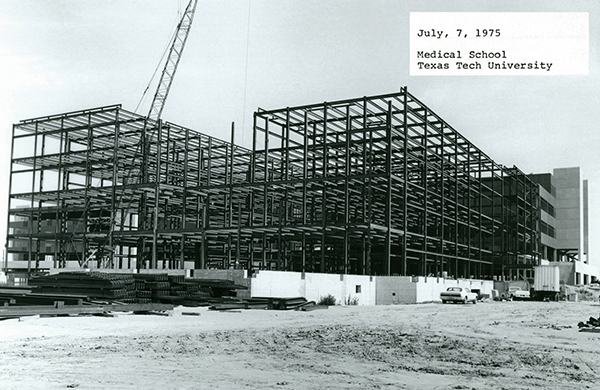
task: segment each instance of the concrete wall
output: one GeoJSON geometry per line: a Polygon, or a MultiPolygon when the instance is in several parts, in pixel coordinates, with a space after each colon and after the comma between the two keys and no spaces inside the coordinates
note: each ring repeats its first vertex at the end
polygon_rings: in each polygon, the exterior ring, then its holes
{"type": "Polygon", "coordinates": [[[308,300],[317,302],[324,296],[331,294],[336,298],[337,303],[344,305],[347,300],[357,299],[357,305],[375,305],[375,278],[370,276],[309,273],[274,271],[258,271],[251,277],[251,297],[304,297],[308,300]]]}
{"type": "Polygon", "coordinates": [[[347,300],[357,298],[359,305],[381,305],[415,303],[434,302],[440,302],[439,294],[451,286],[460,286],[480,291],[480,294],[490,295],[493,288],[493,281],[472,280],[466,279],[459,280],[439,278],[413,277],[400,276],[396,277],[328,274],[288,272],[274,271],[259,271],[251,279],[251,297],[301,297],[318,302],[322,297],[330,294],[334,296],[339,304],[345,304],[347,300]]]}
{"type": "Polygon", "coordinates": [[[497,290],[498,290],[499,295],[508,291],[510,287],[518,287],[526,291],[530,291],[531,287],[532,287],[527,281],[521,280],[517,280],[513,281],[494,281],[493,284],[493,288],[497,290]]]}
{"type": "Polygon", "coordinates": [[[462,279],[458,280],[433,277],[394,277],[376,276],[377,285],[376,296],[376,304],[380,305],[393,304],[439,302],[441,292],[452,286],[459,286],[469,288],[473,290],[478,290],[481,295],[490,295],[493,288],[493,281],[462,279]]]}
{"type": "Polygon", "coordinates": [[[412,281],[413,277],[401,276],[376,276],[376,305],[384,305],[408,303],[417,303],[417,292],[416,285],[412,281]]]}
{"type": "Polygon", "coordinates": [[[559,267],[560,277],[560,283],[570,285],[587,284],[592,283],[594,279],[600,278],[600,271],[595,267],[576,260],[575,262],[550,262],[550,265],[557,266],[559,267]]]}
{"type": "Polygon", "coordinates": [[[263,271],[257,271],[252,275],[251,286],[251,297],[305,297],[305,283],[301,273],[295,272],[263,271]]]}
{"type": "Polygon", "coordinates": [[[599,272],[597,268],[588,264],[578,261],[579,262],[574,262],[575,266],[575,270],[576,280],[579,273],[579,281],[575,280],[576,284],[587,284],[591,283],[594,278],[600,278],[599,272]]]}
{"type": "Polygon", "coordinates": [[[560,284],[575,285],[575,277],[574,262],[550,262],[550,265],[559,267],[560,280],[560,284]]]}
{"type": "Polygon", "coordinates": [[[476,280],[468,279],[461,279],[457,280],[431,277],[417,277],[416,288],[417,292],[416,301],[417,303],[426,302],[435,302],[440,301],[440,293],[449,287],[456,286],[467,288],[478,291],[480,295],[491,295],[491,291],[493,288],[493,281],[476,280]]]}

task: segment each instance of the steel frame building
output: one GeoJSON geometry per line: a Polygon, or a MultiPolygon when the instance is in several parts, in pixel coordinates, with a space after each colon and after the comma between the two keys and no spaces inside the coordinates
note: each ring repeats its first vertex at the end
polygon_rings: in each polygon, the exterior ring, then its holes
{"type": "Polygon", "coordinates": [[[530,267],[539,259],[539,187],[518,169],[498,165],[404,88],[398,93],[274,110],[258,110],[254,115],[252,150],[170,123],[156,122],[114,106],[21,121],[13,126],[13,155],[11,159],[7,261],[22,261],[28,270],[76,264],[83,267],[130,268],[248,268],[379,275],[452,275],[458,277],[511,276],[520,269],[530,267]]]}

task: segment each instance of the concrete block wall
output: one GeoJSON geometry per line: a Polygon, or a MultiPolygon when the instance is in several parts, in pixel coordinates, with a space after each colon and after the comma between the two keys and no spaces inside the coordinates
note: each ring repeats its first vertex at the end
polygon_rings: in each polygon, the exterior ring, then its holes
{"type": "Polygon", "coordinates": [[[251,284],[251,297],[305,297],[305,288],[301,273],[297,272],[262,271],[261,271],[257,271],[252,275],[251,284]]]}
{"type": "Polygon", "coordinates": [[[340,275],[332,274],[310,273],[304,273],[304,281],[300,281],[303,291],[305,295],[300,295],[308,298],[306,300],[318,302],[321,298],[330,294],[336,298],[336,302],[341,304],[345,293],[345,284],[340,279],[340,275]]]}
{"type": "Polygon", "coordinates": [[[576,281],[575,280],[575,266],[573,262],[551,262],[550,265],[557,266],[559,267],[559,273],[560,277],[559,278],[560,284],[575,285],[576,281]]]}
{"type": "Polygon", "coordinates": [[[344,299],[356,299],[358,305],[376,305],[376,278],[371,276],[357,275],[343,275],[345,283],[346,290],[344,295],[344,299]]]}
{"type": "Polygon", "coordinates": [[[580,278],[579,284],[587,284],[591,283],[593,279],[598,279],[600,276],[598,269],[594,266],[579,261],[574,262],[575,266],[576,278],[578,273],[580,275],[579,280],[580,278]]]}
{"type": "Polygon", "coordinates": [[[428,302],[441,301],[440,296],[440,292],[447,290],[449,286],[470,287],[469,285],[466,285],[459,280],[450,280],[442,278],[432,277],[417,277],[414,281],[417,292],[417,303],[428,302]]]}
{"type": "Polygon", "coordinates": [[[417,295],[416,286],[412,282],[412,277],[400,276],[376,276],[376,305],[384,305],[408,303],[417,303],[417,295]]]}
{"type": "Polygon", "coordinates": [[[463,279],[457,280],[432,277],[394,277],[378,276],[376,279],[377,283],[376,288],[376,304],[380,305],[393,304],[436,302],[440,301],[440,293],[449,287],[454,286],[464,287],[480,291],[480,294],[485,294],[490,295],[493,288],[493,281],[463,279]]]}
{"type": "Polygon", "coordinates": [[[396,277],[307,273],[275,271],[258,271],[251,279],[251,297],[301,297],[318,302],[322,297],[330,294],[334,296],[339,304],[345,304],[347,300],[358,298],[358,305],[378,305],[435,302],[440,302],[439,294],[451,286],[459,286],[477,290],[482,294],[490,295],[493,288],[493,281],[463,279],[459,280],[439,278],[413,277],[398,276],[396,277]]]}
{"type": "Polygon", "coordinates": [[[491,295],[491,291],[493,288],[493,281],[489,281],[468,279],[461,279],[457,280],[432,277],[419,277],[414,280],[416,287],[416,303],[429,302],[436,302],[440,301],[440,293],[449,287],[453,286],[457,286],[471,289],[472,290],[479,290],[480,295],[491,295]]]}
{"type": "Polygon", "coordinates": [[[331,295],[336,298],[337,303],[344,305],[348,299],[357,299],[357,305],[375,305],[375,278],[371,276],[309,273],[274,271],[260,271],[255,273],[251,279],[251,297],[304,297],[309,301],[317,302],[324,296],[331,295]]]}

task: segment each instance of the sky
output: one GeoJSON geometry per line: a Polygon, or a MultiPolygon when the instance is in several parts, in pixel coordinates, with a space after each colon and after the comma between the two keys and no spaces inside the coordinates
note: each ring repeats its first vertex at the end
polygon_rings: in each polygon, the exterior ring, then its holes
{"type": "MultiPolygon", "coordinates": [[[[589,181],[590,215],[590,260],[600,265],[600,135],[596,116],[600,109],[600,2],[595,0],[563,1],[495,1],[291,0],[199,0],[192,30],[161,118],[229,141],[232,121],[236,126],[235,143],[251,147],[253,113],[258,107],[270,109],[394,92],[403,86],[499,164],[519,167],[524,173],[544,173],[560,167],[581,167],[583,178],[589,181]],[[590,40],[589,76],[409,76],[409,12],[434,12],[589,12],[590,40]]],[[[188,0],[0,0],[0,206],[7,203],[12,124],[24,119],[121,103],[125,109],[133,112],[142,100],[138,113],[146,115],[158,77],[141,100],[188,0]]],[[[6,207],[0,207],[0,243],[6,239],[6,207]]]]}

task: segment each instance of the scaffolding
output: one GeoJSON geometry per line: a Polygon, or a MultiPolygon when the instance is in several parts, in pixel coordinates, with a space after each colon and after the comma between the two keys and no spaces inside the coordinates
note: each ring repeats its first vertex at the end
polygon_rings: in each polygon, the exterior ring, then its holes
{"type": "Polygon", "coordinates": [[[156,122],[114,106],[21,121],[13,126],[13,151],[10,181],[8,254],[12,260],[27,262],[27,270],[70,266],[113,268],[234,268],[377,275],[448,275],[459,277],[515,276],[538,260],[540,247],[538,186],[517,168],[507,168],[494,162],[404,88],[398,93],[274,110],[258,110],[254,115],[252,150],[244,148],[232,142],[226,142],[168,122],[156,122]]]}

